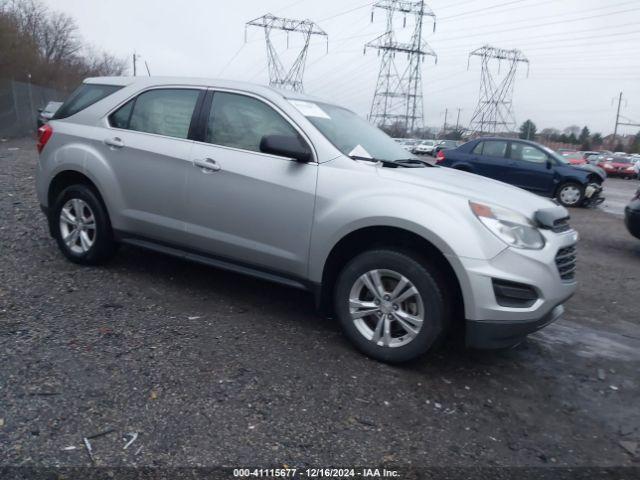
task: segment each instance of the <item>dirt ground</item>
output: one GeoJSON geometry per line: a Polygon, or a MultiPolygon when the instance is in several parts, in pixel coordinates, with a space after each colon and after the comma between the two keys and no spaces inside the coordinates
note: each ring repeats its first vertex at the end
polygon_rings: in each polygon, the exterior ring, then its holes
{"type": "Polygon", "coordinates": [[[35,150],[31,140],[0,142],[0,465],[92,466],[82,438],[110,430],[114,431],[91,440],[95,465],[124,466],[412,465],[421,466],[640,466],[640,311],[637,304],[640,275],[640,241],[627,234],[620,216],[598,210],[572,210],[572,222],[582,237],[579,246],[579,291],[567,306],[567,315],[513,350],[497,352],[471,351],[449,346],[408,366],[390,366],[373,361],[356,352],[341,334],[336,322],[316,314],[310,294],[125,246],[109,265],[87,269],[65,261],[48,233],[34,193],[35,150]],[[123,436],[131,432],[139,435],[126,450],[123,436]]]}

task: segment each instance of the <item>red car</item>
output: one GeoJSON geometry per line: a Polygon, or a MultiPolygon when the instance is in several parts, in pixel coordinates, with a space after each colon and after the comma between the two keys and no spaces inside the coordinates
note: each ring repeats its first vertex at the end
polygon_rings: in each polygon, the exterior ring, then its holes
{"type": "Polygon", "coordinates": [[[588,163],[585,159],[582,153],[578,152],[562,152],[562,155],[569,164],[574,165],[584,165],[588,163]]]}
{"type": "Polygon", "coordinates": [[[623,178],[635,178],[636,173],[634,167],[635,163],[631,158],[623,156],[612,156],[598,163],[597,166],[601,168],[606,172],[608,176],[619,176],[623,178]]]}

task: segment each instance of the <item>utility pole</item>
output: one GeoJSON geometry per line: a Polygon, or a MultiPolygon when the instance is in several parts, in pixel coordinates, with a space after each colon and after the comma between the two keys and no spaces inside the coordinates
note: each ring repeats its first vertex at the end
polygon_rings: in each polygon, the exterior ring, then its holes
{"type": "Polygon", "coordinates": [[[133,63],[133,76],[136,76],[137,74],[137,68],[136,61],[137,55],[134,50],[132,59],[133,63]]]}
{"type": "Polygon", "coordinates": [[[447,124],[448,112],[448,108],[446,108],[445,111],[444,123],[443,128],[443,133],[446,137],[447,124]]]}
{"type": "Polygon", "coordinates": [[[378,0],[373,4],[372,21],[374,13],[378,9],[386,11],[386,32],[364,45],[364,53],[369,49],[376,49],[381,58],[380,67],[375,92],[368,120],[380,127],[389,127],[402,126],[406,132],[414,131],[423,127],[424,122],[421,66],[426,56],[433,56],[437,60],[437,56],[427,42],[423,40],[423,29],[424,17],[431,17],[435,23],[435,15],[423,0],[378,0]],[[395,36],[394,20],[397,15],[403,15],[403,25],[406,26],[408,16],[413,17],[413,32],[409,42],[397,42],[395,36]],[[407,66],[399,68],[395,58],[397,53],[407,54],[407,66]]]}
{"type": "Polygon", "coordinates": [[[461,108],[456,109],[458,110],[456,124],[456,132],[460,131],[459,130],[459,124],[460,118],[461,108]]]}
{"type": "Polygon", "coordinates": [[[269,13],[245,23],[245,43],[247,26],[261,27],[264,31],[267,50],[269,78],[271,86],[284,88],[299,92],[303,92],[303,78],[311,35],[325,36],[328,51],[328,34],[311,20],[300,20],[277,17],[269,13]],[[289,47],[289,32],[297,32],[303,34],[304,44],[292,66],[286,70],[270,37],[272,30],[281,30],[287,33],[287,48],[289,47]]]}
{"type": "Polygon", "coordinates": [[[486,45],[471,52],[469,56],[469,64],[472,56],[479,56],[482,62],[480,92],[479,100],[470,123],[470,130],[475,134],[480,134],[504,132],[512,132],[516,126],[516,122],[513,112],[513,95],[516,72],[519,64],[524,62],[529,66],[529,61],[520,50],[506,50],[486,45]],[[506,61],[509,65],[504,75],[499,79],[500,67],[497,76],[490,66],[497,60],[499,68],[502,61],[506,61]]]}

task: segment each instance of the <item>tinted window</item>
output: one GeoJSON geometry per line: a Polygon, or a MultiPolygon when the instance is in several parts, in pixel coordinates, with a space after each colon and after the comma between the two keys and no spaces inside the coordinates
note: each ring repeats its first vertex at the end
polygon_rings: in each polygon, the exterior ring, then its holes
{"type": "Polygon", "coordinates": [[[544,163],[548,160],[548,155],[539,149],[535,147],[528,145],[514,142],[511,146],[511,158],[515,160],[520,160],[535,163],[544,163]]]}
{"type": "Polygon", "coordinates": [[[75,90],[57,111],[52,119],[63,119],[71,116],[105,98],[121,88],[121,86],[89,84],[84,84],[75,90]]]}
{"type": "Polygon", "coordinates": [[[262,137],[266,135],[277,135],[299,137],[298,133],[280,114],[263,102],[254,98],[242,95],[219,92],[215,92],[213,98],[213,102],[208,121],[205,141],[214,144],[258,152],[262,137]]]}
{"type": "Polygon", "coordinates": [[[131,100],[125,105],[119,109],[111,115],[109,120],[111,125],[116,128],[129,129],[129,123],[135,100],[131,100]]]}
{"type": "Polygon", "coordinates": [[[482,154],[486,156],[503,157],[505,156],[507,148],[507,141],[484,141],[483,152],[482,154]]]}
{"type": "Polygon", "coordinates": [[[114,127],[167,136],[187,139],[191,120],[200,92],[194,89],[158,89],[145,92],[126,104],[109,117],[110,124],[114,127]]]}
{"type": "Polygon", "coordinates": [[[483,150],[483,146],[484,142],[480,142],[473,148],[472,153],[478,155],[482,155],[483,150]]]}

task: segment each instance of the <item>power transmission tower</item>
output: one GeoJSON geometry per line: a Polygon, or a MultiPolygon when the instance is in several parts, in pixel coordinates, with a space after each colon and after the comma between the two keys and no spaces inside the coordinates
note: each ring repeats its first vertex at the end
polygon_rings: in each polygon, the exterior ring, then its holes
{"type": "Polygon", "coordinates": [[[365,44],[365,54],[368,48],[377,49],[381,58],[380,68],[375,92],[368,120],[380,127],[398,126],[409,132],[424,126],[421,64],[426,56],[438,57],[427,42],[423,40],[423,25],[424,17],[433,17],[435,32],[435,13],[422,1],[392,0],[381,0],[373,3],[372,20],[376,8],[386,10],[386,30],[384,34],[365,44]],[[408,16],[414,19],[413,33],[409,42],[397,42],[394,28],[394,19],[398,13],[403,15],[403,25],[406,26],[408,16]],[[406,53],[407,63],[404,69],[399,69],[396,60],[396,53],[406,53]]]}
{"type": "Polygon", "coordinates": [[[312,34],[326,37],[328,52],[328,35],[314,22],[310,20],[299,20],[277,17],[269,13],[246,23],[245,28],[245,43],[246,41],[246,29],[250,26],[260,27],[264,30],[267,52],[269,77],[271,86],[303,92],[303,78],[307,55],[312,34]],[[304,44],[291,67],[287,70],[284,66],[272,41],[271,34],[272,30],[278,30],[285,31],[287,36],[287,49],[289,45],[289,32],[295,32],[302,33],[304,44]]]}
{"type": "Polygon", "coordinates": [[[529,69],[529,61],[520,50],[506,50],[486,45],[471,52],[469,56],[468,68],[472,57],[477,56],[481,58],[481,79],[479,100],[471,120],[469,129],[473,135],[514,131],[516,127],[516,122],[513,112],[513,94],[516,74],[519,64],[526,63],[529,69]],[[500,70],[503,62],[507,62],[507,67],[505,73],[501,75],[500,70]],[[497,74],[492,68],[497,60],[498,66],[497,74]]]}
{"type": "Polygon", "coordinates": [[[623,92],[621,92],[619,96],[617,110],[615,127],[614,132],[614,137],[617,137],[619,126],[629,126],[640,127],[640,123],[636,123],[632,120],[626,117],[621,114],[621,109],[623,101],[623,92]],[[621,118],[625,120],[625,122],[621,122],[621,118]]]}

